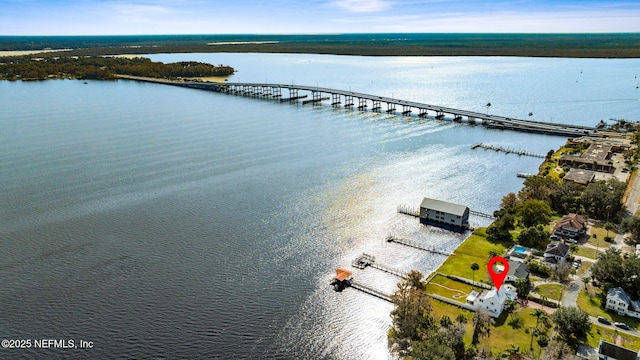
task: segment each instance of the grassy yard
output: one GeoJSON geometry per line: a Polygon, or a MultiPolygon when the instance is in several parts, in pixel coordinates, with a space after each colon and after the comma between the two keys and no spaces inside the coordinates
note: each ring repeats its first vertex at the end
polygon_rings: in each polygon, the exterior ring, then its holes
{"type": "MultiPolygon", "coordinates": [[[[593,246],[598,247],[601,249],[605,249],[611,246],[611,243],[605,242],[604,239],[607,235],[607,231],[603,228],[599,227],[591,227],[590,232],[592,236],[590,236],[587,242],[588,243],[593,246]]],[[[615,232],[611,231],[609,233],[610,237],[615,237],[615,232]]]]}
{"type": "Polygon", "coordinates": [[[427,286],[426,290],[428,293],[432,293],[455,300],[465,304],[467,295],[473,290],[472,286],[455,280],[453,280],[441,275],[435,275],[427,286]]]}
{"type": "Polygon", "coordinates": [[[593,263],[585,261],[583,261],[583,262],[579,268],[578,267],[577,274],[578,276],[582,276],[592,265],[593,267],[593,263]]]}
{"type": "Polygon", "coordinates": [[[503,244],[497,243],[493,243],[487,240],[484,229],[480,229],[475,231],[472,235],[455,250],[455,255],[448,258],[437,271],[446,274],[455,275],[469,279],[473,279],[474,275],[470,267],[472,263],[477,263],[480,269],[475,274],[475,281],[482,281],[486,282],[491,281],[487,271],[486,265],[489,259],[489,251],[496,251],[499,255],[503,255],[507,249],[503,244]]]}
{"type": "Polygon", "coordinates": [[[596,325],[594,324],[590,332],[587,336],[587,343],[591,346],[597,348],[599,343],[600,338],[611,343],[616,343],[616,340],[620,340],[619,345],[632,350],[636,351],[640,350],[640,337],[632,336],[619,332],[614,328],[606,326],[596,325]]]}
{"type": "Polygon", "coordinates": [[[562,298],[565,287],[559,284],[545,284],[536,286],[535,292],[541,296],[545,296],[549,299],[560,301],[562,298]]]}
{"type": "Polygon", "coordinates": [[[601,251],[597,252],[596,249],[584,247],[585,246],[578,246],[578,250],[573,252],[573,255],[583,256],[592,259],[596,260],[597,258],[597,254],[603,252],[601,251]]]}
{"type": "Polygon", "coordinates": [[[601,302],[599,297],[595,296],[590,300],[584,289],[578,295],[577,303],[578,307],[586,312],[590,315],[595,317],[602,316],[614,322],[623,322],[633,328],[640,329],[640,322],[630,317],[621,316],[614,312],[609,312],[600,307],[601,302]]]}

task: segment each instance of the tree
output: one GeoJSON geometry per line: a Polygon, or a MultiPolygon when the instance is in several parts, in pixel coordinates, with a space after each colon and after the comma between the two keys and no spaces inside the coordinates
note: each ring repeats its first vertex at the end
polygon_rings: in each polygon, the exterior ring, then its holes
{"type": "Polygon", "coordinates": [[[634,215],[634,216],[626,218],[622,221],[622,228],[624,232],[628,232],[632,234],[632,235],[636,240],[640,239],[640,216],[636,215],[634,215]]]}
{"type": "Polygon", "coordinates": [[[617,226],[614,224],[610,222],[607,222],[604,227],[607,232],[607,237],[609,237],[609,231],[616,231],[617,233],[617,226]]]}
{"type": "Polygon", "coordinates": [[[442,316],[440,320],[440,326],[444,328],[447,328],[453,325],[453,322],[449,316],[445,314],[445,315],[442,316]]]}
{"type": "Polygon", "coordinates": [[[571,273],[572,269],[572,266],[567,262],[563,263],[563,264],[556,266],[554,270],[553,269],[554,274],[560,282],[566,282],[568,278],[571,273]]]}
{"type": "Polygon", "coordinates": [[[542,225],[530,227],[522,231],[518,236],[518,243],[524,246],[541,250],[544,250],[549,242],[549,238],[550,234],[544,229],[542,225]]]}
{"type": "Polygon", "coordinates": [[[560,335],[568,339],[573,336],[576,339],[580,339],[584,338],[591,328],[591,324],[588,313],[576,307],[561,307],[552,314],[552,319],[555,324],[556,329],[560,335]]]}
{"type": "Polygon", "coordinates": [[[474,289],[475,287],[475,273],[478,269],[479,271],[479,265],[475,262],[471,264],[471,267],[470,267],[473,272],[473,277],[474,289]]]}
{"type": "Polygon", "coordinates": [[[406,281],[408,281],[409,286],[413,289],[420,290],[424,290],[427,286],[421,281],[424,276],[422,273],[416,270],[411,270],[407,275],[407,277],[406,281]]]}
{"type": "Polygon", "coordinates": [[[532,347],[534,335],[535,336],[539,336],[542,332],[538,326],[542,323],[545,329],[548,327],[549,323],[549,317],[547,313],[543,310],[539,309],[535,309],[530,315],[536,318],[536,325],[534,329],[531,333],[530,349],[533,350],[533,345],[532,347]]]}
{"type": "Polygon", "coordinates": [[[578,359],[575,355],[575,351],[568,345],[564,342],[560,341],[555,341],[549,345],[546,349],[544,353],[540,358],[542,360],[559,360],[578,359]]]}
{"type": "Polygon", "coordinates": [[[393,321],[393,326],[389,333],[389,343],[391,350],[399,355],[403,356],[408,354],[413,342],[421,339],[421,332],[429,332],[434,328],[435,322],[432,313],[432,307],[428,297],[425,291],[412,288],[410,281],[404,280],[398,283],[398,290],[391,297],[394,307],[391,313],[391,317],[393,321]]]}
{"type": "Polygon", "coordinates": [[[491,326],[493,325],[494,321],[488,312],[480,309],[474,314],[473,320],[474,330],[472,338],[472,345],[477,345],[479,342],[479,338],[484,336],[488,337],[490,336],[491,326]]]}
{"type": "Polygon", "coordinates": [[[603,284],[610,284],[607,286],[619,286],[620,280],[623,279],[625,273],[622,259],[618,250],[613,247],[609,247],[604,253],[600,254],[597,262],[591,268],[592,277],[599,282],[603,284]]]}
{"type": "Polygon", "coordinates": [[[501,205],[501,207],[508,211],[515,208],[518,204],[518,199],[516,194],[512,192],[510,192],[502,198],[501,205]]]}
{"type": "Polygon", "coordinates": [[[539,224],[547,224],[549,221],[552,212],[549,204],[542,200],[531,199],[523,201],[518,207],[517,210],[518,215],[520,215],[522,219],[522,224],[526,227],[530,227],[535,226],[539,224]]]}
{"type": "Polygon", "coordinates": [[[621,214],[624,207],[621,201],[626,188],[626,184],[614,178],[604,181],[599,181],[589,184],[582,193],[580,199],[585,212],[591,217],[602,220],[609,220],[609,218],[616,218],[621,214]]]}
{"type": "Polygon", "coordinates": [[[529,279],[517,278],[514,284],[514,288],[515,287],[519,297],[526,299],[530,291],[530,283],[529,279]]]}

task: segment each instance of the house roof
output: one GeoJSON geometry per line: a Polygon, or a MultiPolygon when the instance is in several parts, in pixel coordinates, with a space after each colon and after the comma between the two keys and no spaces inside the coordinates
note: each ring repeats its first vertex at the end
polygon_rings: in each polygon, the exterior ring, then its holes
{"type": "Polygon", "coordinates": [[[607,356],[609,358],[620,360],[637,360],[638,356],[638,352],[604,341],[601,338],[600,341],[598,351],[599,354],[607,356]]]}
{"type": "Polygon", "coordinates": [[[569,250],[569,246],[561,242],[553,242],[548,245],[546,251],[545,249],[544,255],[551,255],[555,256],[566,257],[568,254],[569,250]]]}
{"type": "Polygon", "coordinates": [[[421,204],[421,208],[424,208],[433,210],[442,211],[442,212],[459,216],[463,216],[468,209],[468,207],[461,205],[448,202],[440,200],[429,198],[424,198],[421,204]]]}
{"type": "Polygon", "coordinates": [[[586,185],[594,180],[595,176],[595,171],[590,170],[582,169],[571,168],[566,174],[562,180],[568,181],[572,181],[578,184],[586,185]]]}
{"type": "Polygon", "coordinates": [[[349,278],[352,274],[353,273],[345,269],[339,268],[335,270],[336,274],[335,279],[340,280],[338,281],[343,281],[349,278]]]}
{"type": "Polygon", "coordinates": [[[567,214],[569,215],[564,215],[562,219],[558,221],[554,227],[554,230],[560,229],[564,227],[578,229],[578,231],[584,229],[586,220],[585,220],[584,216],[573,213],[567,214]]]}
{"type": "Polygon", "coordinates": [[[529,275],[529,271],[527,265],[521,261],[517,261],[509,260],[509,269],[507,275],[508,276],[512,275],[516,277],[517,278],[525,278],[529,275]]]}
{"type": "Polygon", "coordinates": [[[629,295],[620,287],[616,287],[614,288],[610,288],[607,293],[607,299],[612,299],[619,300],[623,301],[628,304],[631,304],[631,299],[629,295]]]}

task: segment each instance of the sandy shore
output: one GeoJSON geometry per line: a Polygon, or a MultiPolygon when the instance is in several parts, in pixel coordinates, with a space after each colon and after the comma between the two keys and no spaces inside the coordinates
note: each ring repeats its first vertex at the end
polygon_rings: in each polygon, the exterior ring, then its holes
{"type": "Polygon", "coordinates": [[[13,51],[0,51],[0,57],[11,56],[21,56],[35,54],[46,53],[55,52],[70,51],[74,49],[43,49],[41,50],[35,50],[13,51]]]}

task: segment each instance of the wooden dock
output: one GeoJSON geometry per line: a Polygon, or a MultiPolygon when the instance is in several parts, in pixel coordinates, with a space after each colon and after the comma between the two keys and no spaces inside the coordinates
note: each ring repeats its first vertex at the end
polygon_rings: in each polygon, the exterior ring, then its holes
{"type": "Polygon", "coordinates": [[[359,283],[352,279],[349,283],[349,286],[355,289],[368,294],[389,302],[393,302],[390,294],[387,294],[381,291],[366,285],[359,283]]]}
{"type": "Polygon", "coordinates": [[[398,205],[397,210],[397,212],[403,214],[415,217],[420,217],[420,211],[417,209],[413,207],[405,205],[398,205]]]}
{"type": "Polygon", "coordinates": [[[407,274],[404,272],[397,269],[386,266],[375,262],[375,257],[364,253],[352,261],[352,266],[359,269],[366,269],[364,268],[369,267],[403,278],[407,278],[407,274]]]}
{"type": "Polygon", "coordinates": [[[507,154],[515,154],[521,156],[527,156],[539,158],[545,158],[546,156],[542,154],[539,154],[517,149],[512,149],[500,146],[484,144],[482,143],[477,143],[473,145],[472,144],[471,149],[474,150],[480,148],[487,150],[492,150],[500,152],[503,152],[507,154]]]}
{"type": "Polygon", "coordinates": [[[491,214],[489,214],[474,210],[469,210],[470,215],[474,215],[477,216],[491,219],[495,219],[495,217],[491,214]]]}
{"type": "Polygon", "coordinates": [[[455,255],[454,253],[438,249],[434,247],[427,247],[420,244],[414,241],[406,239],[397,238],[391,235],[387,237],[386,241],[392,243],[390,242],[396,243],[410,247],[425,251],[436,254],[447,256],[455,255]]]}

